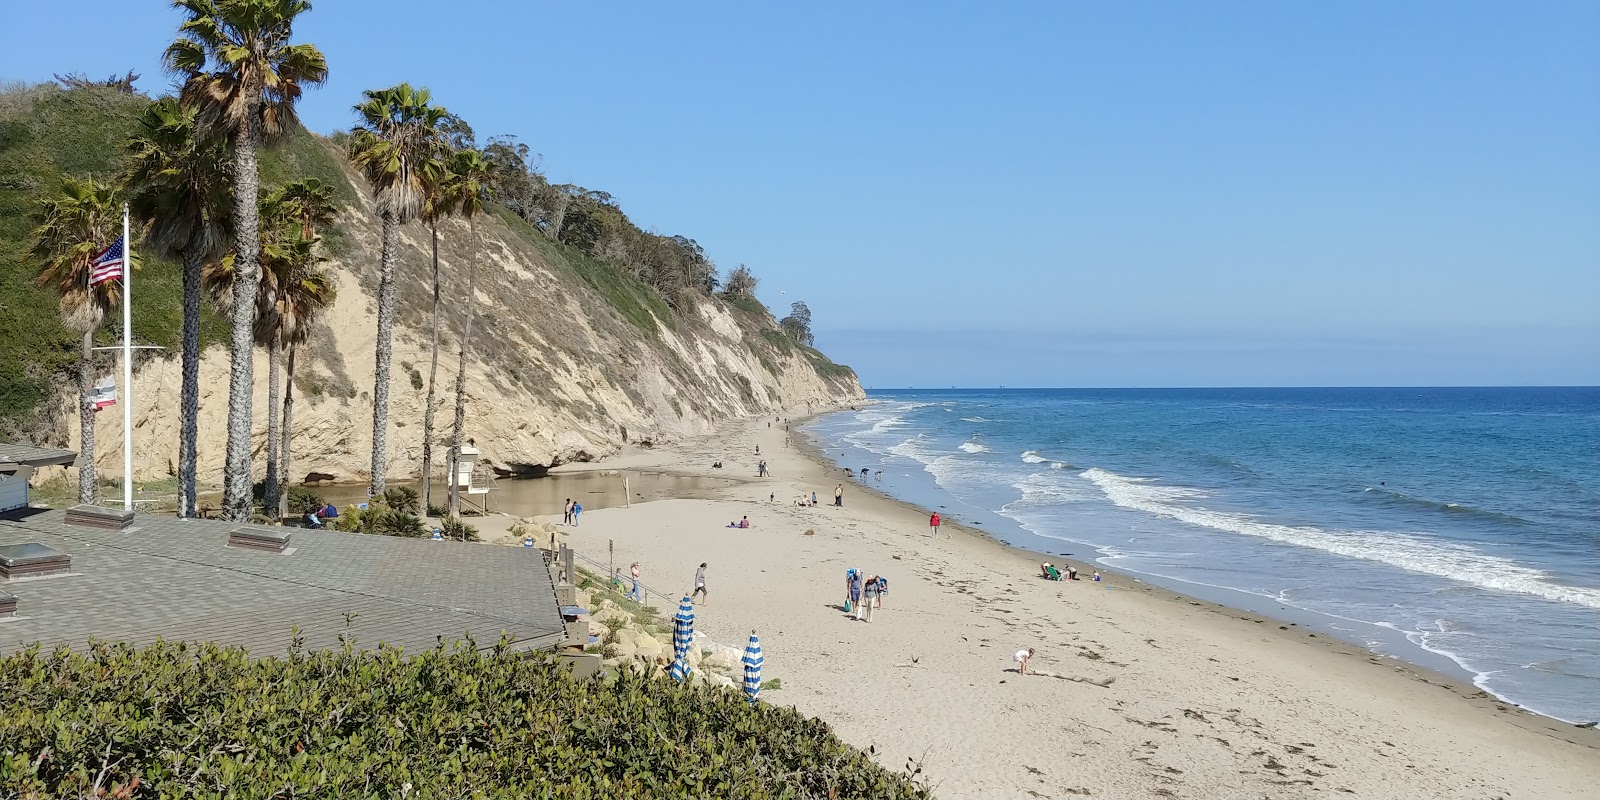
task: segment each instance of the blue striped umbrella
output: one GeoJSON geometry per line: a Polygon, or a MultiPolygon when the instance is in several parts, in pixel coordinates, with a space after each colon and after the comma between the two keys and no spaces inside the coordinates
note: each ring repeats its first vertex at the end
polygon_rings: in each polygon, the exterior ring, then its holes
{"type": "Polygon", "coordinates": [[[745,672],[744,683],[744,690],[753,705],[757,701],[761,686],[761,672],[764,659],[760,643],[755,631],[753,629],[742,660],[745,672]]]}
{"type": "Polygon", "coordinates": [[[680,657],[674,660],[671,665],[668,672],[669,676],[681,683],[686,681],[691,671],[684,658],[680,657]]]}
{"type": "Polygon", "coordinates": [[[674,618],[673,641],[675,658],[686,660],[693,641],[694,610],[690,597],[685,595],[674,618]]]}

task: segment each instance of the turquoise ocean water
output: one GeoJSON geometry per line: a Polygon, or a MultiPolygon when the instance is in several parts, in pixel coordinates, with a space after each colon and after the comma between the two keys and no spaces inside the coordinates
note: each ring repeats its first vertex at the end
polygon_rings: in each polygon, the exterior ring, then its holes
{"type": "Polygon", "coordinates": [[[1196,596],[1297,621],[1392,656],[1468,678],[1487,691],[1537,712],[1568,721],[1600,720],[1600,388],[1443,389],[969,390],[873,392],[874,405],[824,416],[808,426],[827,454],[842,466],[883,471],[882,490],[970,523],[1014,545],[1114,568],[1196,596]]]}

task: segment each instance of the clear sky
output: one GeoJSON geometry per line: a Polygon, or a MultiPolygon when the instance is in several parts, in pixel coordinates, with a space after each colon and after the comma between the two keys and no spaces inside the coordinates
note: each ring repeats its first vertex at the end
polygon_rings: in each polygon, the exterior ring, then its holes
{"type": "MultiPolygon", "coordinates": [[[[611,192],[641,226],[697,238],[724,269],[746,262],[762,279],[762,298],[777,312],[797,298],[811,305],[820,346],[875,387],[969,385],[1045,386],[1600,384],[1600,2],[1564,2],[636,3],[320,0],[297,31],[328,54],[332,79],[301,104],[306,124],[322,133],[348,126],[359,91],[409,80],[488,135],[515,133],[542,155],[549,177],[611,192]]],[[[162,2],[7,3],[0,40],[0,80],[46,81],[53,72],[143,72],[147,91],[166,85],[157,61],[179,18],[162,2]]]]}

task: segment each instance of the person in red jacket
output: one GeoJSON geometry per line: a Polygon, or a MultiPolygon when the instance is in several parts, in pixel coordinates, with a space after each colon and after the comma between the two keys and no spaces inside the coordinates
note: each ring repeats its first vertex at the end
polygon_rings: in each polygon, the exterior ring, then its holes
{"type": "Polygon", "coordinates": [[[932,537],[936,538],[941,521],[940,515],[936,512],[931,514],[930,519],[930,531],[932,537]]]}

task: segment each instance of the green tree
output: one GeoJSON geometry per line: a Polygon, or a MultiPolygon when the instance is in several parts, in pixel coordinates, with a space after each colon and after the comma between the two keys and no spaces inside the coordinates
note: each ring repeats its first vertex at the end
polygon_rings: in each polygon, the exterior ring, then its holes
{"type": "Polygon", "coordinates": [[[456,459],[464,443],[466,398],[466,368],[470,351],[476,299],[475,283],[477,256],[483,247],[475,225],[475,218],[484,211],[486,199],[489,195],[493,178],[493,166],[479,151],[468,149],[459,151],[452,157],[444,194],[448,205],[460,216],[467,220],[474,238],[473,254],[468,266],[468,277],[462,312],[463,316],[455,391],[455,404],[450,453],[449,485],[450,489],[450,516],[460,516],[459,486],[456,477],[456,459]]]}
{"type": "MultiPolygon", "coordinates": [[[[332,280],[315,265],[322,260],[314,254],[315,239],[296,241],[291,257],[284,262],[289,271],[279,279],[278,323],[277,330],[282,347],[286,349],[284,392],[282,402],[282,421],[281,466],[278,473],[286,485],[290,479],[292,464],[293,410],[293,386],[297,349],[308,337],[311,326],[322,313],[334,303],[336,292],[332,280]]],[[[277,500],[279,518],[288,514],[288,491],[280,491],[277,500]]]]}
{"type": "Polygon", "coordinates": [[[198,110],[202,121],[225,133],[232,148],[234,246],[238,279],[233,284],[227,456],[224,477],[223,517],[232,520],[247,520],[251,511],[251,403],[253,387],[252,353],[261,244],[260,238],[258,153],[264,142],[296,125],[295,106],[305,87],[321,84],[328,77],[325,56],[312,44],[291,44],[294,20],[312,7],[306,0],[175,0],[174,4],[185,16],[177,38],[164,53],[165,66],[184,79],[180,100],[198,110]]]}
{"type": "Polygon", "coordinates": [[[151,104],[140,119],[140,128],[128,148],[134,160],[127,176],[132,214],[143,223],[144,247],[153,255],[178,259],[183,268],[182,367],[178,472],[180,518],[195,516],[202,268],[206,262],[217,257],[226,240],[231,187],[225,168],[225,142],[206,133],[197,123],[195,110],[166,97],[151,104]]]}
{"type": "Polygon", "coordinates": [[[778,321],[780,328],[792,339],[798,344],[809,347],[813,345],[814,339],[811,329],[811,313],[805,302],[797,301],[791,304],[791,314],[778,321]]]}
{"type": "MultiPolygon", "coordinates": [[[[96,410],[93,398],[95,375],[92,346],[94,334],[108,313],[115,309],[121,298],[122,281],[111,280],[90,286],[93,259],[121,234],[115,189],[90,179],[81,180],[65,178],[57,195],[41,200],[35,210],[32,251],[41,268],[37,278],[38,285],[50,287],[59,297],[61,314],[68,327],[83,333],[78,368],[78,404],[80,420],[79,502],[94,503],[97,493],[95,461],[94,418],[96,410]]],[[[121,402],[127,402],[125,386],[121,402]]]]}
{"type": "Polygon", "coordinates": [[[390,368],[396,299],[396,277],[400,226],[419,214],[427,194],[427,187],[443,168],[446,146],[440,127],[448,110],[430,104],[430,92],[403,83],[387,89],[364,91],[365,100],[354,108],[361,122],[352,130],[349,142],[351,161],[372,186],[382,224],[381,278],[379,282],[373,404],[373,438],[369,492],[375,496],[385,489],[390,368]]]}

